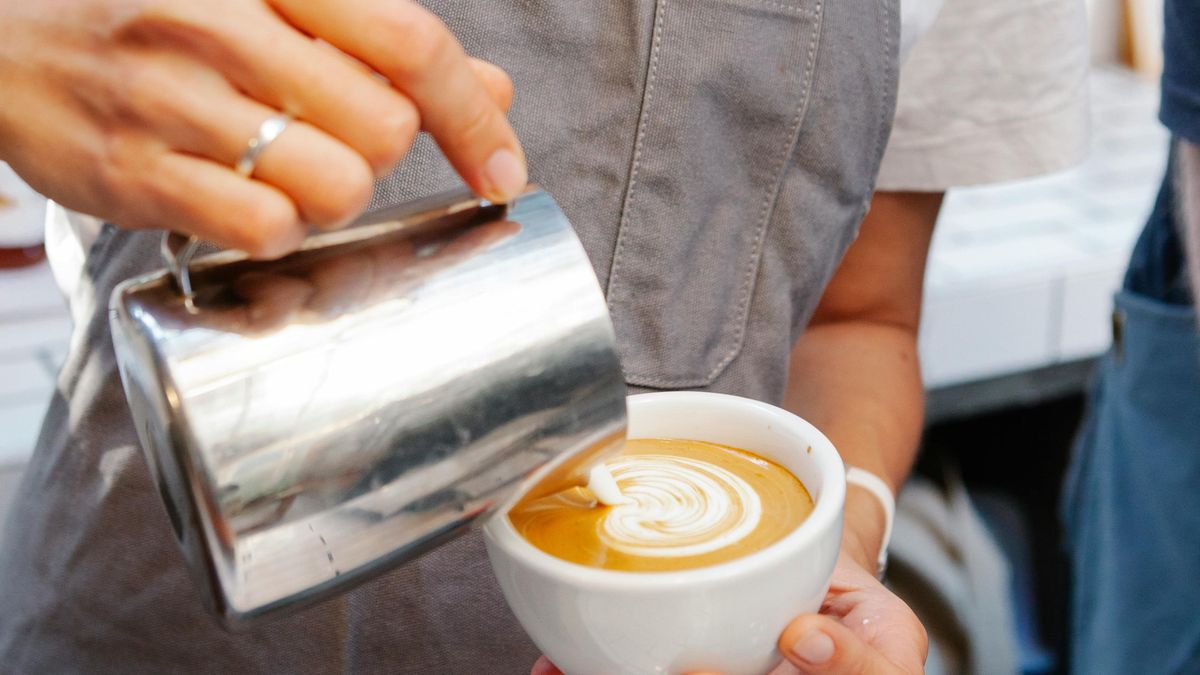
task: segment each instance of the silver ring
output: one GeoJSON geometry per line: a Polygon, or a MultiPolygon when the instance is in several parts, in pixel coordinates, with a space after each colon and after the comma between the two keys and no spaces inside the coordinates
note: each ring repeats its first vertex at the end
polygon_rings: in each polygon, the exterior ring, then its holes
{"type": "Polygon", "coordinates": [[[291,122],[293,118],[285,113],[278,113],[263,121],[254,137],[250,139],[234,167],[235,171],[242,176],[248,178],[253,174],[258,158],[262,153],[273,141],[279,137],[291,122]]]}

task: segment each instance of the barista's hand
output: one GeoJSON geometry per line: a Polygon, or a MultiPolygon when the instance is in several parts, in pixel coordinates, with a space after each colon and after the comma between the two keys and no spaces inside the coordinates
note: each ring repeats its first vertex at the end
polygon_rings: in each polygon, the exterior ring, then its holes
{"type": "Polygon", "coordinates": [[[908,675],[923,673],[927,649],[927,635],[919,620],[902,600],[888,590],[849,556],[843,553],[837,564],[829,591],[819,614],[799,616],[784,630],[778,646],[788,661],[772,674],[809,673],[908,675]]]}
{"type": "Polygon", "coordinates": [[[418,129],[429,130],[462,177],[477,192],[495,201],[510,198],[524,188],[526,173],[522,150],[504,115],[512,95],[511,81],[499,68],[470,58],[439,19],[410,0],[0,0],[0,156],[37,189],[65,206],[135,228],[170,227],[265,258],[287,253],[305,236],[305,222],[328,228],[343,225],[366,206],[375,177],[388,171],[406,153],[418,129]],[[240,177],[232,168],[261,123],[280,110],[297,118],[261,155],[251,179],[240,177]]]}
{"type": "MultiPolygon", "coordinates": [[[[923,673],[927,649],[927,637],[923,627],[907,605],[887,589],[850,556],[844,552],[837,564],[829,591],[819,614],[798,616],[784,631],[779,641],[779,648],[787,660],[770,675],[785,675],[825,673],[844,675],[912,675],[923,673]]],[[[533,667],[531,675],[563,675],[543,656],[533,667]]]]}

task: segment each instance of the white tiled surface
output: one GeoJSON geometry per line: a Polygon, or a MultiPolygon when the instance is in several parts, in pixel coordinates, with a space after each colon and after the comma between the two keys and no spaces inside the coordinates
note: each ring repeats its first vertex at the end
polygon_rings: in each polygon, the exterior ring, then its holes
{"type": "Polygon", "coordinates": [[[1125,256],[1114,256],[1097,260],[1093,270],[1081,269],[1072,270],[1062,282],[1059,289],[1061,293],[1059,331],[1056,358],[1060,360],[1073,360],[1087,357],[1100,353],[1108,347],[1111,337],[1112,293],[1121,283],[1127,260],[1125,256]]]}
{"type": "Polygon", "coordinates": [[[1054,360],[1055,350],[1045,324],[1030,326],[1027,317],[1048,316],[1055,310],[1051,280],[1032,279],[1008,284],[998,284],[992,289],[972,288],[970,293],[960,291],[927,300],[925,315],[926,326],[921,337],[922,366],[927,383],[953,382],[970,373],[1014,372],[1043,365],[1054,360]]]}
{"type": "Polygon", "coordinates": [[[46,408],[54,390],[57,370],[66,353],[71,327],[65,304],[55,285],[48,266],[44,264],[35,267],[16,270],[0,270],[0,469],[24,463],[33,447],[46,408]]]}
{"type": "Polygon", "coordinates": [[[45,414],[49,400],[49,395],[36,398],[6,403],[0,410],[0,428],[5,428],[4,437],[0,444],[0,467],[13,467],[23,465],[28,459],[37,439],[42,419],[45,414]]]}
{"type": "Polygon", "coordinates": [[[951,191],[935,236],[926,283],[926,306],[920,344],[926,386],[935,387],[972,381],[1099,354],[1109,343],[1111,295],[1119,286],[1128,255],[1152,205],[1165,165],[1168,133],[1156,122],[1157,87],[1122,70],[1101,70],[1092,74],[1093,133],[1091,154],[1082,166],[1057,175],[998,186],[951,191]]]}
{"type": "MultiPolygon", "coordinates": [[[[1093,76],[1093,153],[1083,166],[1062,174],[1002,186],[954,191],[948,198],[935,239],[928,275],[921,351],[927,384],[932,387],[974,380],[1096,354],[1108,345],[1110,295],[1119,283],[1128,253],[1154,198],[1165,162],[1166,132],[1155,122],[1156,87],[1119,71],[1097,71],[1093,76]]],[[[46,265],[31,269],[0,272],[0,466],[22,463],[32,448],[44,410],[54,386],[55,371],[65,355],[70,326],[65,308],[46,265]]]]}
{"type": "MultiPolygon", "coordinates": [[[[7,314],[0,310],[0,360],[13,354],[43,351],[51,355],[64,355],[67,344],[65,337],[70,332],[70,321],[64,307],[60,312],[61,301],[47,307],[51,311],[45,314],[19,315],[7,314]]],[[[53,281],[45,274],[42,280],[43,287],[42,294],[54,290],[53,281]]],[[[10,272],[0,270],[0,290],[6,287],[10,272]]],[[[54,301],[58,298],[56,293],[48,301],[54,301]]]]}
{"type": "Polygon", "coordinates": [[[36,396],[46,393],[52,385],[52,378],[43,365],[36,360],[23,358],[18,360],[0,360],[0,398],[21,398],[31,396],[36,396]]]}

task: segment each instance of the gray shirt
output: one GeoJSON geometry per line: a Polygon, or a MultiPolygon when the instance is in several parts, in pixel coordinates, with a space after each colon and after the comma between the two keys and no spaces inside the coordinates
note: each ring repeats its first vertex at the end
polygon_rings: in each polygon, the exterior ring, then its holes
{"type": "MultiPolygon", "coordinates": [[[[532,178],[555,196],[576,226],[610,302],[628,383],[633,389],[710,389],[778,402],[786,380],[788,354],[865,212],[894,108],[898,14],[895,0],[656,0],[563,0],[501,4],[486,0],[429,1],[473,55],[492,60],[513,75],[517,94],[511,116],[529,155],[532,178]]],[[[105,308],[113,285],[157,266],[157,235],[104,227],[88,253],[78,287],[80,322],[39,442],[18,495],[0,554],[0,664],[14,672],[526,673],[537,655],[496,588],[478,536],[469,535],[340,597],[238,633],[225,632],[201,606],[147,472],[117,377],[105,308]]],[[[421,138],[400,169],[379,184],[375,206],[447,189],[458,181],[427,138],[421,138]]]]}

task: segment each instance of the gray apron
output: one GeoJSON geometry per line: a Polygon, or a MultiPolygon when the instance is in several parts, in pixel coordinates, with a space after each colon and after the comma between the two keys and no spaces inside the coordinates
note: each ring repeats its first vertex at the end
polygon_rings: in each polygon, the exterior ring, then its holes
{"type": "MultiPolygon", "coordinates": [[[[894,106],[898,17],[896,0],[626,0],[549,0],[502,3],[495,0],[437,0],[430,3],[474,55],[489,59],[513,74],[517,94],[511,116],[529,154],[532,177],[556,197],[575,224],[609,298],[630,387],[710,389],[779,402],[784,388],[789,348],[806,322],[867,207],[894,106]]],[[[525,673],[537,655],[496,588],[478,535],[469,535],[336,599],[238,633],[224,632],[200,606],[142,459],[116,373],[104,307],[118,281],[158,266],[155,234],[119,231],[107,225],[90,251],[77,300],[92,309],[77,331],[33,459],[24,476],[0,554],[0,670],[7,672],[525,673]]],[[[447,188],[458,182],[426,137],[395,174],[379,184],[376,207],[447,188]]]]}

